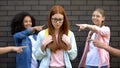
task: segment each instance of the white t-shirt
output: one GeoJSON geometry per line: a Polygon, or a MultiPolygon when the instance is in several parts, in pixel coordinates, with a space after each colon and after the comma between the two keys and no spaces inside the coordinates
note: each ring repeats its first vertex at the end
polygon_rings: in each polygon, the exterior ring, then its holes
{"type": "MultiPolygon", "coordinates": [[[[89,52],[87,53],[86,64],[87,65],[94,66],[98,66],[100,62],[100,59],[98,50],[96,46],[94,46],[93,41],[90,41],[89,46],[89,52]]],[[[95,39],[95,37],[96,33],[93,33],[92,37],[91,35],[91,39],[95,39]]],[[[105,63],[103,64],[101,65],[103,66],[108,65],[105,63]]]]}
{"type": "Polygon", "coordinates": [[[31,64],[31,68],[37,68],[38,66],[37,60],[34,55],[34,53],[36,46],[36,40],[33,39],[33,35],[30,35],[29,38],[31,40],[32,46],[32,55],[31,64]]]}

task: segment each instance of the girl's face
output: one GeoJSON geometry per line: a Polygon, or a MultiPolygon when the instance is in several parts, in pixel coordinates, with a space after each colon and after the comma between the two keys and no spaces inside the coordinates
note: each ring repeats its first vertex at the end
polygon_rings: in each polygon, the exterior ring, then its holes
{"type": "Polygon", "coordinates": [[[32,21],[30,16],[25,16],[25,17],[23,21],[24,28],[26,28],[26,29],[32,26],[32,21]]]}
{"type": "Polygon", "coordinates": [[[105,19],[105,17],[101,16],[103,15],[98,12],[98,11],[94,11],[92,15],[92,21],[95,25],[100,26],[101,26],[103,22],[105,19]]]}
{"type": "Polygon", "coordinates": [[[62,14],[58,13],[56,14],[54,14],[51,19],[53,27],[57,30],[59,30],[62,25],[64,20],[64,16],[62,14]]]}

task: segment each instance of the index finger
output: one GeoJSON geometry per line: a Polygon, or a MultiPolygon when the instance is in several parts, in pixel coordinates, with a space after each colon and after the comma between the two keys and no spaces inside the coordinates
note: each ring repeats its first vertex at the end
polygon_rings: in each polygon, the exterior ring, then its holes
{"type": "Polygon", "coordinates": [[[76,24],[76,26],[80,26],[80,24],[76,24]]]}
{"type": "Polygon", "coordinates": [[[21,46],[21,48],[28,48],[28,46],[21,46]]]}
{"type": "Polygon", "coordinates": [[[40,26],[42,27],[46,26],[44,25],[40,26]]]}
{"type": "Polygon", "coordinates": [[[93,39],[89,39],[89,41],[95,41],[93,39]]]}

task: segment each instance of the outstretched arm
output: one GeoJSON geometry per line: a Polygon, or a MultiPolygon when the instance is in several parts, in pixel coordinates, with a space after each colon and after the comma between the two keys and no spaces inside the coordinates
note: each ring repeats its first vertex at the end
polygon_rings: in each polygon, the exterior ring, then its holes
{"type": "Polygon", "coordinates": [[[102,48],[106,50],[113,55],[120,57],[120,50],[112,47],[107,44],[103,43],[102,43],[98,40],[92,40],[95,46],[96,46],[100,48],[102,48]]]}
{"type": "Polygon", "coordinates": [[[0,47],[0,54],[8,53],[9,52],[13,51],[19,53],[23,52],[22,51],[22,48],[27,48],[27,46],[22,46],[18,47],[14,46],[9,46],[7,47],[0,47]]]}
{"type": "Polygon", "coordinates": [[[79,27],[79,31],[83,30],[87,28],[94,32],[95,30],[95,25],[83,24],[77,24],[75,25],[79,27]]]}
{"type": "Polygon", "coordinates": [[[37,26],[31,27],[31,32],[32,32],[36,31],[34,30],[41,31],[45,25],[41,25],[43,26],[37,26]]]}

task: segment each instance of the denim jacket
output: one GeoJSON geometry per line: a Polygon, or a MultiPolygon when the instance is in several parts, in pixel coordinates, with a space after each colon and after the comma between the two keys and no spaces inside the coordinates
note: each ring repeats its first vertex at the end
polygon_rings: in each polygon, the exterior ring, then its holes
{"type": "Polygon", "coordinates": [[[28,46],[28,48],[24,48],[22,53],[16,55],[16,68],[31,68],[31,64],[32,52],[32,46],[31,42],[29,38],[29,34],[30,36],[32,34],[34,39],[36,40],[37,35],[36,35],[32,33],[31,34],[30,28],[27,29],[23,31],[19,32],[18,32],[14,34],[14,39],[16,46],[28,46]]]}

